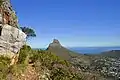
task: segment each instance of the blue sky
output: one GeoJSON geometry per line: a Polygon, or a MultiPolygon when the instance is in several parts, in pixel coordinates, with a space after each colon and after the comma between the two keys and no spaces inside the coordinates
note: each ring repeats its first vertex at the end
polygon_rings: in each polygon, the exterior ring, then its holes
{"type": "Polygon", "coordinates": [[[120,0],[12,0],[12,3],[13,7],[17,13],[19,20],[20,25],[23,26],[29,26],[35,30],[38,37],[30,39],[29,42],[30,45],[35,48],[43,48],[47,47],[50,42],[55,38],[59,40],[64,46],[69,47],[84,47],[103,46],[120,46],[120,0]]]}

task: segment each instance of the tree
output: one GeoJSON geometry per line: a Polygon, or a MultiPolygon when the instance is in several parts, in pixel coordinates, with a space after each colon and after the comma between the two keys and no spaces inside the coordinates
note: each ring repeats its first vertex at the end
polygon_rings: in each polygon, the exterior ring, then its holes
{"type": "Polygon", "coordinates": [[[35,31],[32,29],[28,27],[20,27],[23,32],[27,35],[27,39],[30,37],[36,37],[35,31]]]}

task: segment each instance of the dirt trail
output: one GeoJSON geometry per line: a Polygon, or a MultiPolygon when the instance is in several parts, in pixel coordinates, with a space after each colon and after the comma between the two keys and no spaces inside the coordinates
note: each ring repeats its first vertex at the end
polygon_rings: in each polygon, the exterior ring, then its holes
{"type": "Polygon", "coordinates": [[[38,74],[36,73],[35,68],[32,67],[32,65],[28,65],[24,73],[21,75],[19,80],[40,80],[38,78],[38,74]]]}

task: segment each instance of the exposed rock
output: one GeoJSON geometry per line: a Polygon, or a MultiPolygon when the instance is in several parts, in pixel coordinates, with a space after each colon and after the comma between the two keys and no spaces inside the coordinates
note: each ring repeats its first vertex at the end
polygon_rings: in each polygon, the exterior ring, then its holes
{"type": "Polygon", "coordinates": [[[18,20],[16,14],[11,5],[10,0],[2,0],[0,7],[0,54],[2,55],[6,55],[10,57],[11,57],[20,50],[21,47],[25,44],[26,40],[26,34],[24,33],[20,30],[19,29],[18,24],[18,20]]]}
{"type": "Polygon", "coordinates": [[[6,24],[7,25],[4,25],[1,32],[0,41],[0,54],[1,54],[5,55],[3,54],[11,56],[15,54],[13,53],[17,53],[20,49],[26,42],[26,34],[22,32],[22,31],[17,28],[10,26],[6,24]]]}
{"type": "Polygon", "coordinates": [[[17,27],[18,29],[18,20],[16,14],[11,5],[10,0],[2,0],[3,1],[1,6],[0,4],[0,24],[8,24],[14,27],[17,27]]]}
{"type": "Polygon", "coordinates": [[[54,39],[52,43],[50,43],[48,48],[55,47],[60,47],[58,48],[62,47],[60,43],[57,39],[54,39]]]}
{"type": "Polygon", "coordinates": [[[53,43],[60,44],[60,43],[56,38],[55,40],[54,38],[53,43]]]}

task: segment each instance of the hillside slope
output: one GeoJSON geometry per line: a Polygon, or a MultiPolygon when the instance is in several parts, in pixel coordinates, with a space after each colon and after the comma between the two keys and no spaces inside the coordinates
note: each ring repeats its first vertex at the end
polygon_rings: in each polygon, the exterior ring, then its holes
{"type": "Polygon", "coordinates": [[[74,64],[78,63],[79,65],[79,63],[83,64],[88,65],[91,63],[91,56],[89,56],[82,54],[74,52],[62,46],[58,40],[56,39],[55,38],[51,44],[50,42],[48,49],[47,47],[47,51],[51,52],[63,59],[69,61],[74,64]]]}
{"type": "Polygon", "coordinates": [[[54,39],[52,43],[50,43],[47,49],[47,51],[49,51],[64,59],[67,60],[69,60],[73,57],[84,56],[81,54],[79,54],[68,49],[62,46],[58,40],[56,39],[54,39]]]}
{"type": "Polygon", "coordinates": [[[103,52],[100,54],[98,55],[105,56],[118,58],[120,57],[120,50],[110,50],[112,51],[103,52]]]}
{"type": "Polygon", "coordinates": [[[99,75],[95,74],[88,73],[84,72],[82,72],[79,68],[75,67],[67,61],[65,60],[63,60],[55,55],[47,51],[37,50],[33,50],[29,47],[28,46],[24,46],[20,51],[19,58],[18,57],[18,62],[15,64],[11,66],[10,65],[10,59],[5,57],[0,57],[0,80],[105,80],[104,78],[99,75]]]}

